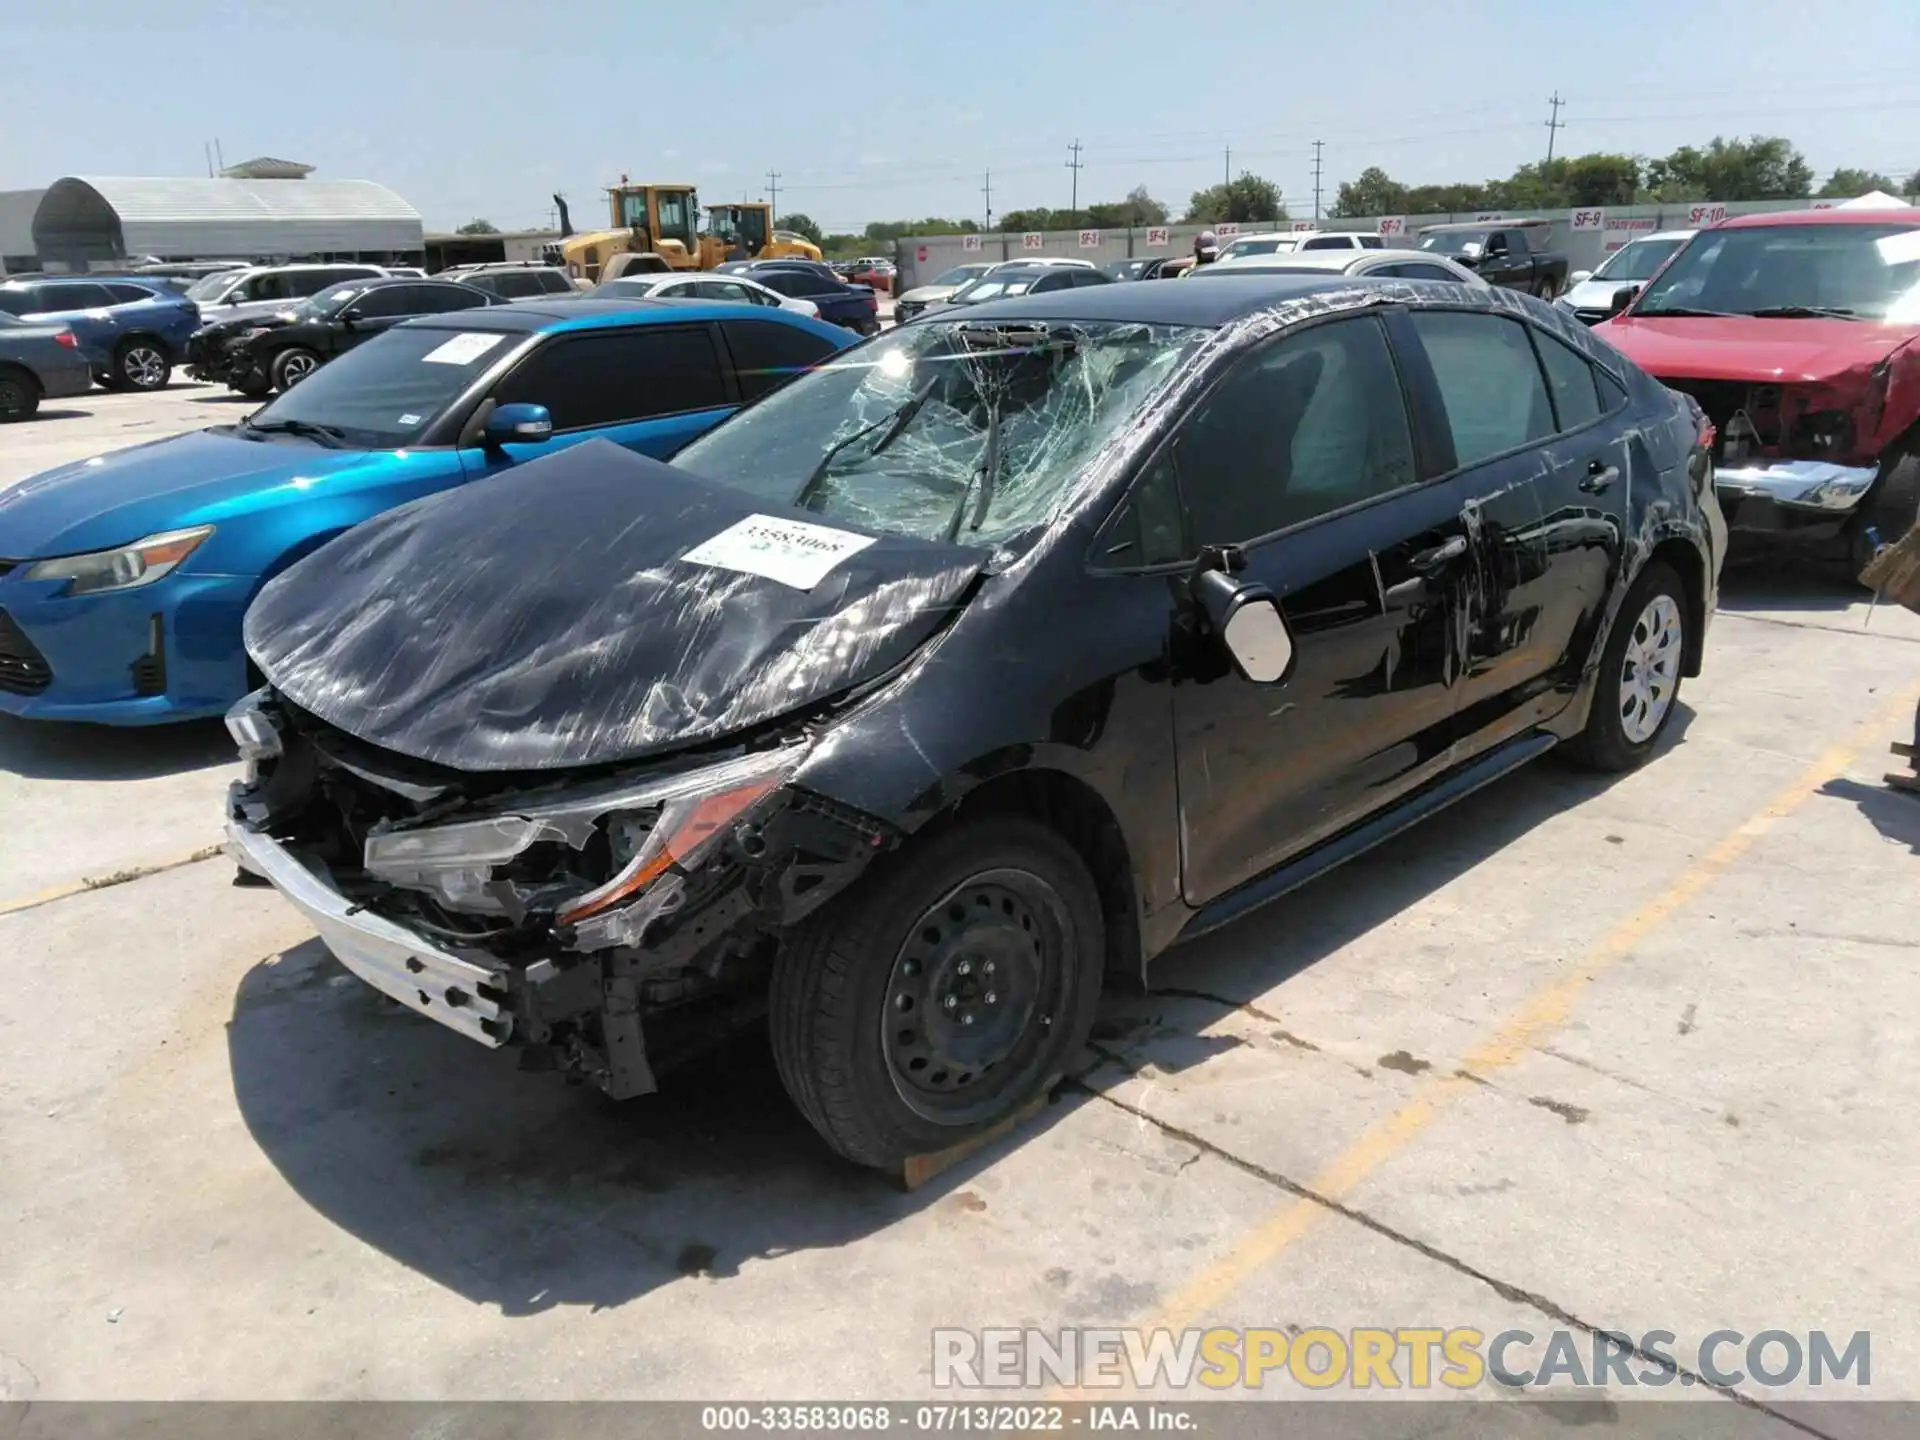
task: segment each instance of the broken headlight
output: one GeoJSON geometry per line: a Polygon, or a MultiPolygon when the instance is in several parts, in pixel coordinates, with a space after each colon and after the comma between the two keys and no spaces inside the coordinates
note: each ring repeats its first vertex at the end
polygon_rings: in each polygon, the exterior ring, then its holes
{"type": "Polygon", "coordinates": [[[728,833],[786,781],[805,753],[804,744],[749,755],[646,781],[600,787],[491,816],[418,829],[376,831],[366,839],[362,859],[367,873],[398,887],[429,892],[454,909],[495,914],[509,911],[501,892],[515,881],[495,871],[514,862],[539,843],[556,843],[582,853],[603,834],[614,874],[603,883],[559,899],[556,922],[579,928],[581,949],[636,942],[647,921],[677,900],[680,875],[706,858],[728,833]]]}

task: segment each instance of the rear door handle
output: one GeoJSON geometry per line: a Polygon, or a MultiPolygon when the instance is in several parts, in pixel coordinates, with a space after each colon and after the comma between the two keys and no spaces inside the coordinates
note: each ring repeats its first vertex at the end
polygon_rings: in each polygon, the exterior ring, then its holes
{"type": "Polygon", "coordinates": [[[1410,568],[1421,575],[1431,574],[1446,567],[1464,556],[1468,548],[1468,542],[1465,536],[1455,536],[1441,545],[1414,554],[1408,562],[1410,568]]]}
{"type": "Polygon", "coordinates": [[[1612,486],[1619,476],[1618,468],[1597,459],[1590,463],[1587,474],[1579,483],[1578,488],[1583,492],[1597,494],[1603,492],[1612,486]]]}

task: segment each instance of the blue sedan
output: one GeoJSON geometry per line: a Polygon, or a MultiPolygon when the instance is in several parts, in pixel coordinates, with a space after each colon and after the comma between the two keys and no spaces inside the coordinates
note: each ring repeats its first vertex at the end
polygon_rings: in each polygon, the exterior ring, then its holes
{"type": "Polygon", "coordinates": [[[0,711],[36,718],[134,725],[219,715],[251,687],[241,636],[242,614],[266,580],[358,522],[400,504],[497,472],[533,456],[598,436],[661,460],[744,404],[854,342],[848,330],[775,308],[685,301],[569,301],[458,312],[405,323],[349,352],[237,425],[215,427],[52,469],[0,493],[0,711]]]}

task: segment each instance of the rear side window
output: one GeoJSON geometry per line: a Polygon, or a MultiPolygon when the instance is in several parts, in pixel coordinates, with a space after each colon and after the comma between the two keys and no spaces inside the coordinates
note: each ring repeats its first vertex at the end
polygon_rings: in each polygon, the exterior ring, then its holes
{"type": "Polygon", "coordinates": [[[420,308],[416,303],[417,287],[402,285],[390,285],[364,291],[358,299],[347,307],[357,315],[369,318],[385,318],[420,313],[420,308]]]}
{"type": "Polygon", "coordinates": [[[508,272],[490,277],[490,287],[496,294],[509,298],[525,298],[545,293],[541,285],[539,276],[530,272],[508,272]]]}
{"type": "Polygon", "coordinates": [[[0,312],[16,316],[34,313],[36,307],[33,301],[33,292],[29,290],[0,290],[0,312]]]}
{"type": "Polygon", "coordinates": [[[718,357],[706,326],[649,326],[643,328],[557,337],[544,344],[503,380],[494,397],[500,403],[532,403],[547,406],[557,432],[611,425],[729,405],[718,357]]]}
{"type": "Polygon", "coordinates": [[[1519,322],[1485,314],[1415,310],[1410,321],[1427,354],[1445,406],[1458,466],[1465,467],[1544,438],[1553,432],[1553,416],[1541,370],[1523,326],[1519,322]]]}
{"type": "Polygon", "coordinates": [[[484,295],[460,286],[440,284],[410,286],[410,292],[415,301],[415,313],[442,313],[484,306],[488,302],[484,295]]]}
{"type": "Polygon", "coordinates": [[[1384,248],[1384,243],[1378,235],[1372,236],[1360,236],[1357,242],[1360,248],[1380,249],[1384,248]]]}
{"type": "Polygon", "coordinates": [[[1558,429],[1563,432],[1578,429],[1598,419],[1606,407],[1602,404],[1593,365],[1569,347],[1545,333],[1534,331],[1533,335],[1546,376],[1558,420],[1558,429]]]}
{"type": "Polygon", "coordinates": [[[565,275],[552,271],[542,271],[537,274],[543,293],[570,293],[573,289],[571,282],[565,275]]]}
{"type": "Polygon", "coordinates": [[[727,320],[720,325],[728,347],[743,404],[767,393],[832,355],[836,348],[830,342],[800,327],[771,320],[727,320]]]}
{"type": "Polygon", "coordinates": [[[1426,262],[1407,262],[1398,267],[1397,272],[1402,278],[1445,281],[1458,283],[1461,278],[1440,266],[1426,262]]]}
{"type": "Polygon", "coordinates": [[[146,302],[156,298],[154,293],[138,285],[121,283],[119,284],[108,284],[106,288],[114,303],[120,304],[146,302]]]}
{"type": "Polygon", "coordinates": [[[303,298],[310,297],[331,286],[346,280],[366,278],[348,273],[315,270],[285,273],[281,278],[284,283],[284,294],[293,298],[303,298]]]}

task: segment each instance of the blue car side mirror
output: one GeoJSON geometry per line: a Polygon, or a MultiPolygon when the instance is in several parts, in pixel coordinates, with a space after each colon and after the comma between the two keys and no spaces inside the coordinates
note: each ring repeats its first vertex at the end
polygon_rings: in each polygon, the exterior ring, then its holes
{"type": "Polygon", "coordinates": [[[498,447],[510,444],[541,444],[551,437],[554,428],[547,408],[538,404],[513,403],[498,406],[487,416],[482,434],[483,443],[490,447],[498,447]]]}

